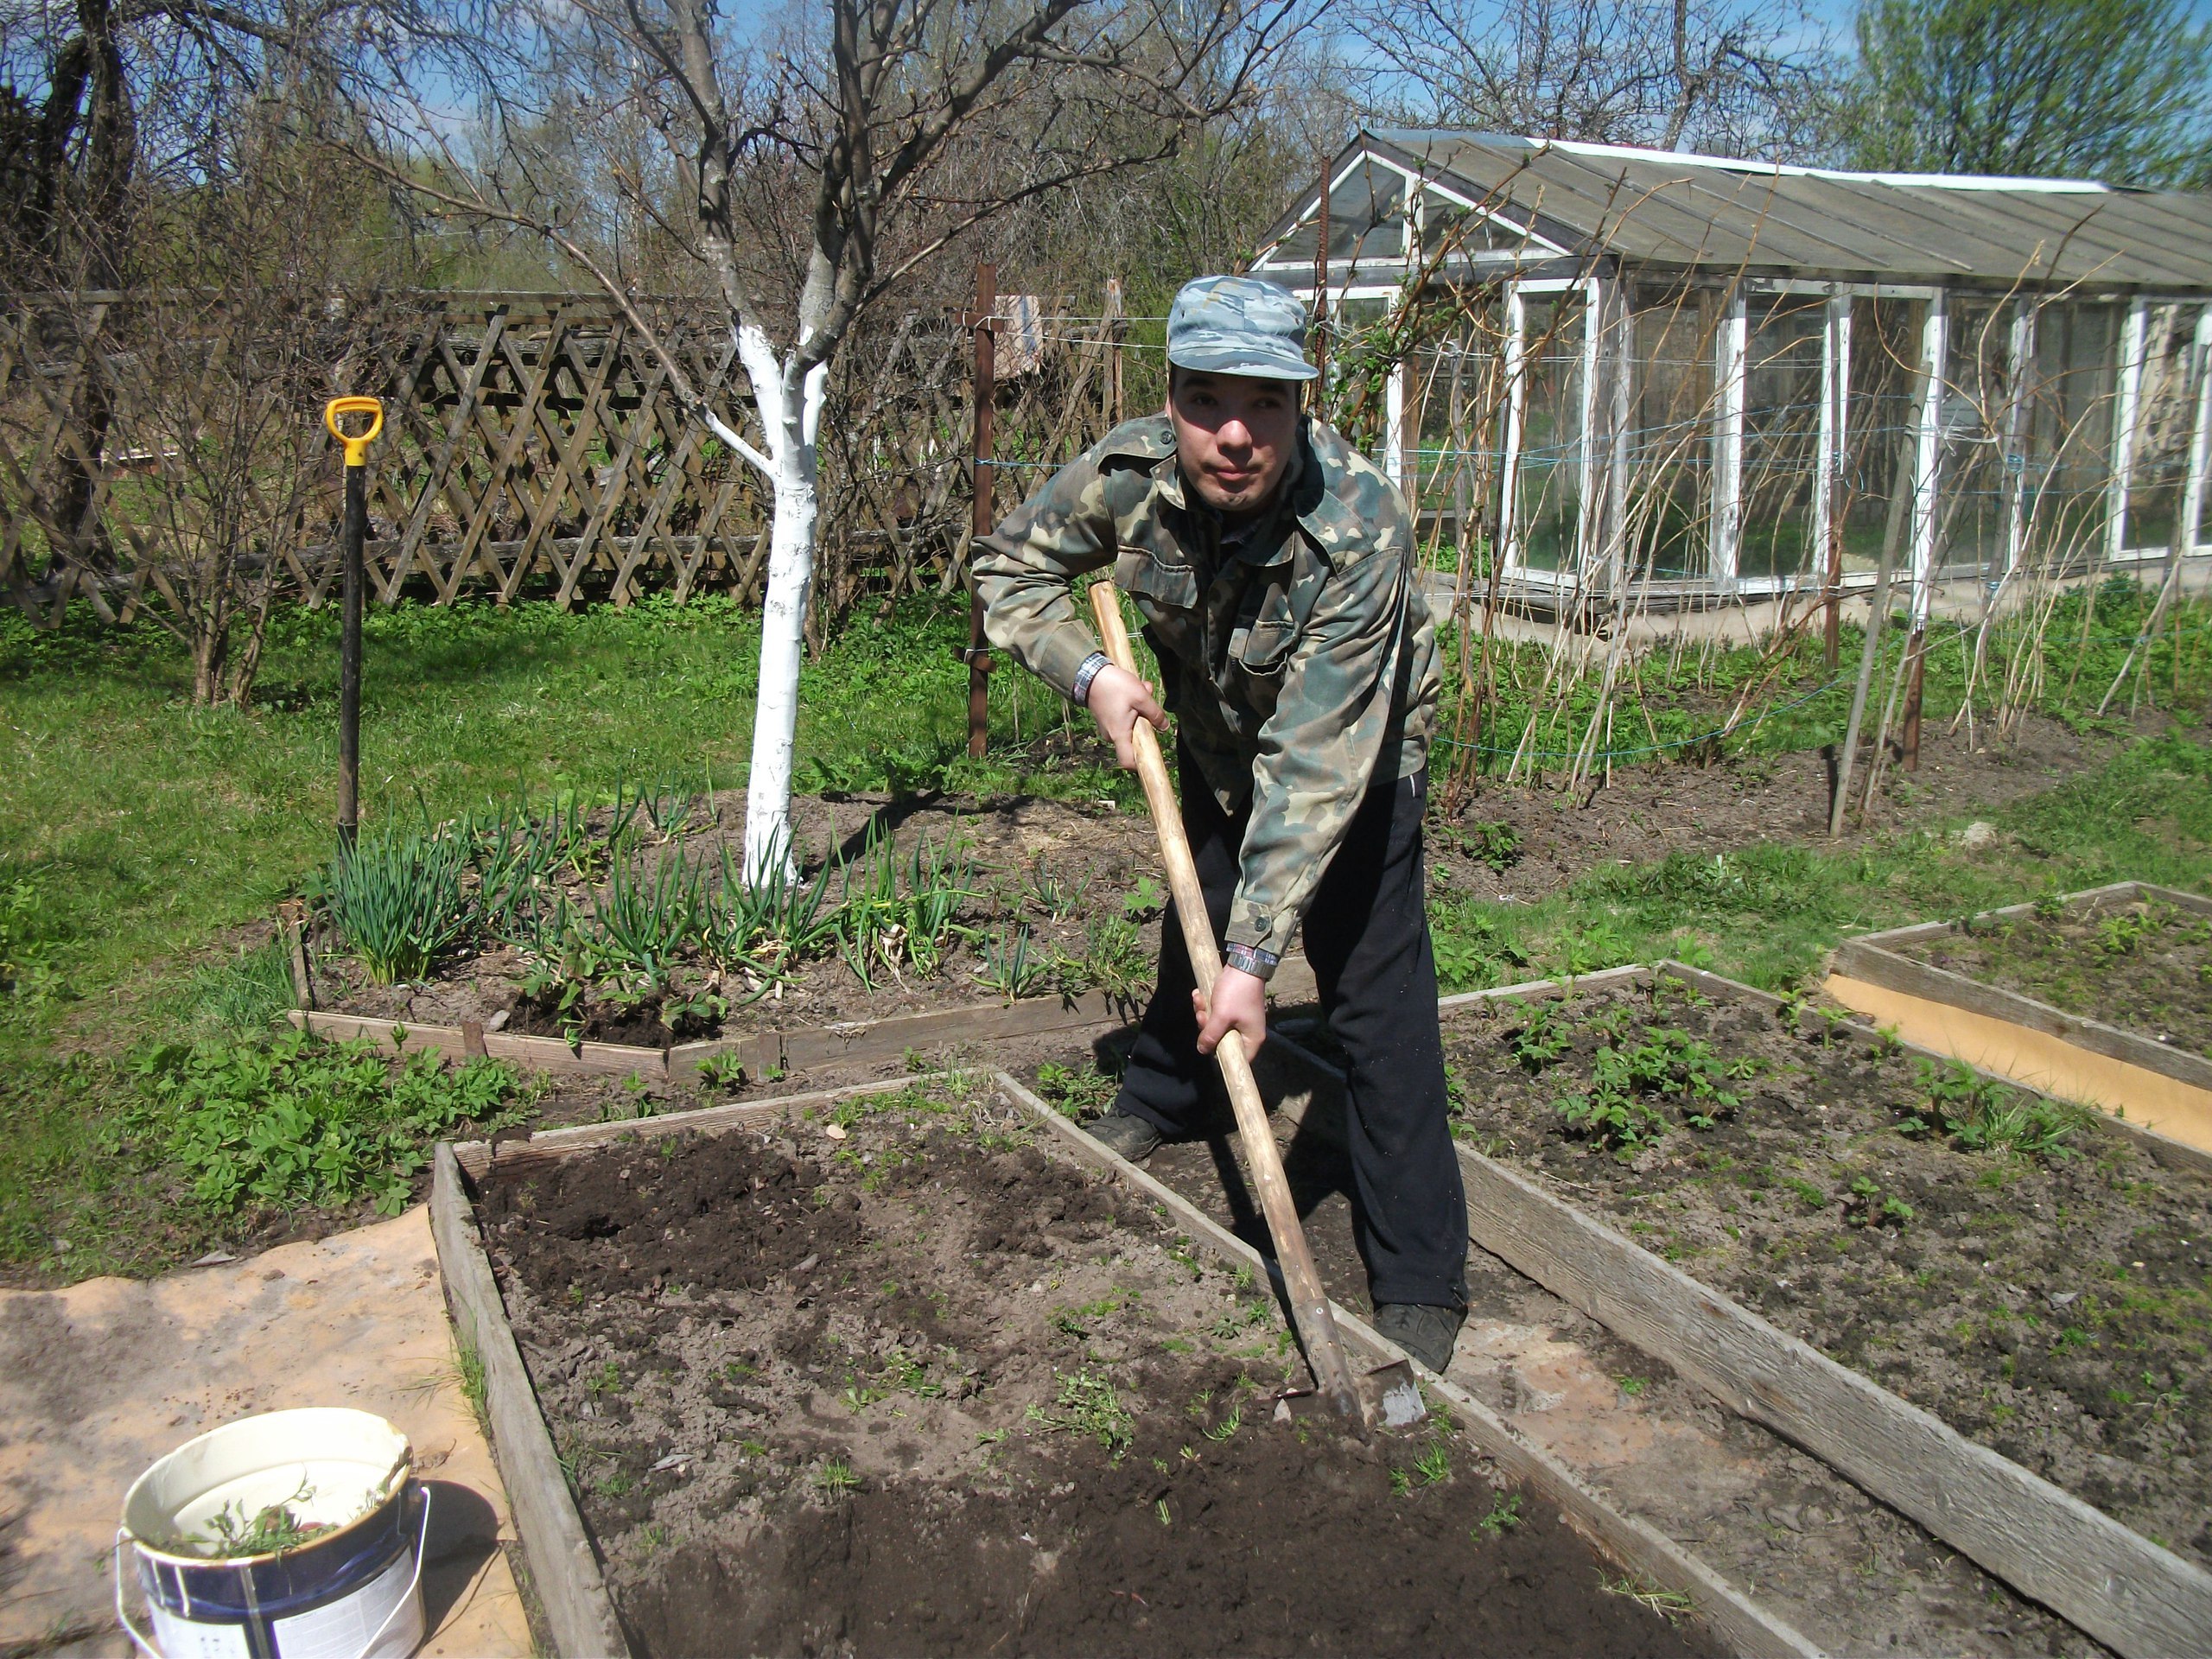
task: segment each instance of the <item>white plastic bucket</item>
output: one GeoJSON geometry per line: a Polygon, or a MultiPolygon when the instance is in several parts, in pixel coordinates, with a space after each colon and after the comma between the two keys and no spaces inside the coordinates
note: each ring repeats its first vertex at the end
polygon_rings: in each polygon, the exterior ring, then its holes
{"type": "Polygon", "coordinates": [[[117,1613],[137,1645],[154,1659],[405,1659],[423,1641],[420,1562],[429,1516],[429,1490],[410,1484],[411,1447],[398,1429],[373,1414],[340,1408],[307,1408],[249,1417],[200,1436],[157,1461],[133,1484],[125,1498],[116,1557],[117,1613]],[[190,1540],[209,1537],[218,1513],[249,1519],[280,1503],[301,1521],[330,1529],[282,1551],[217,1559],[194,1551],[190,1540]],[[133,1624],[124,1606],[123,1558],[129,1544],[152,1628],[150,1637],[133,1624]]]}

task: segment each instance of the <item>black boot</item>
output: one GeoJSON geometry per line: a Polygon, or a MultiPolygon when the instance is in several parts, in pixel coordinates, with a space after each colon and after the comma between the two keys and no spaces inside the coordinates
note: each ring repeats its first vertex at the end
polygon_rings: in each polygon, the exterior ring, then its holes
{"type": "Polygon", "coordinates": [[[1157,1127],[1147,1119],[1116,1109],[1085,1126],[1086,1132],[1110,1150],[1134,1162],[1142,1162],[1162,1143],[1164,1137],[1157,1127]]]}
{"type": "Polygon", "coordinates": [[[1443,1374],[1449,1365],[1465,1314],[1465,1309],[1426,1305],[1386,1304],[1376,1307],[1374,1329],[1435,1373],[1443,1374]]]}

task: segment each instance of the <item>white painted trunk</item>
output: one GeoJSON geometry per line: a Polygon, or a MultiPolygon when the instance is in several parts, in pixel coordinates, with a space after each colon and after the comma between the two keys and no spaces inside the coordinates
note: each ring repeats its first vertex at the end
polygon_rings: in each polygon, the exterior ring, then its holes
{"type": "Polygon", "coordinates": [[[763,333],[749,327],[740,328],[739,350],[753,385],[768,448],[766,476],[772,499],[767,579],[764,601],[755,715],[747,788],[744,865],[749,881],[795,875],[790,807],[799,687],[818,518],[817,434],[827,365],[817,365],[804,375],[793,398],[790,381],[763,333]]]}

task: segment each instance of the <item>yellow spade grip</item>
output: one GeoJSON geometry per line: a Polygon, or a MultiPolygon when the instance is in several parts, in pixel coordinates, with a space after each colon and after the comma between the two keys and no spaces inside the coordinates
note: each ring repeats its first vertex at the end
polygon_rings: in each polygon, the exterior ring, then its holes
{"type": "Polygon", "coordinates": [[[333,398],[327,404],[324,418],[327,429],[345,446],[345,466],[355,468],[365,465],[367,447],[380,433],[385,417],[380,399],[366,396],[348,396],[333,398]],[[357,435],[346,432],[340,424],[344,416],[365,414],[371,420],[366,431],[357,435]]]}

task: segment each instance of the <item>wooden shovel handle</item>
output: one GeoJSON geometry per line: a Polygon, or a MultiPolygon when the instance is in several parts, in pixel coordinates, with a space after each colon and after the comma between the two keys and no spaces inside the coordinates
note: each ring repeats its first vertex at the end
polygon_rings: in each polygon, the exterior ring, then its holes
{"type": "MultiPolygon", "coordinates": [[[[1245,1158],[1253,1176],[1286,1283],[1295,1323],[1319,1390],[1335,1413],[1363,1424],[1359,1395],[1299,1218],[1241,1033],[1232,1030],[1223,1036],[1214,1051],[1233,1105],[1245,1158]]],[[[1131,741],[1198,987],[1210,998],[1221,969],[1220,957],[1173,788],[1151,724],[1139,718],[1132,727],[1131,741]]],[[[1089,591],[1104,652],[1116,666],[1135,672],[1133,652],[1113,582],[1101,579],[1089,591]]]]}

